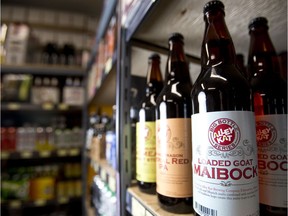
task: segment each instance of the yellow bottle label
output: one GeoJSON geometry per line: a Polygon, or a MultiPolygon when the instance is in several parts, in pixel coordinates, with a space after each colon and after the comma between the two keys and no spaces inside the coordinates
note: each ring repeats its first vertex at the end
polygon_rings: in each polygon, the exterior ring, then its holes
{"type": "Polygon", "coordinates": [[[136,125],[136,179],[139,181],[148,182],[152,183],[156,182],[156,137],[155,133],[156,127],[155,122],[138,122],[136,125]]]}

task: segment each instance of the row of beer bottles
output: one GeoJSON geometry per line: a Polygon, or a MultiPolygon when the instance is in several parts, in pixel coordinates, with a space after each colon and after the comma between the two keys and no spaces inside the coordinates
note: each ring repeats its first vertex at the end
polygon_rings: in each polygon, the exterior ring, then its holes
{"type": "Polygon", "coordinates": [[[169,39],[169,49],[164,82],[160,70],[160,57],[157,53],[150,56],[147,77],[146,94],[141,104],[138,121],[136,127],[136,177],[140,190],[149,193],[157,193],[159,203],[162,208],[175,213],[188,213],[194,211],[196,215],[219,215],[224,216],[263,215],[287,215],[287,83],[279,76],[275,50],[269,36],[267,19],[263,17],[257,17],[249,23],[250,44],[248,62],[249,77],[243,76],[244,72],[240,70],[237,64],[235,50],[232,39],[225,23],[224,3],[217,1],[209,1],[204,7],[205,32],[202,45],[201,60],[201,71],[193,86],[190,79],[188,66],[185,57],[183,36],[179,33],[173,33],[169,39]]]}

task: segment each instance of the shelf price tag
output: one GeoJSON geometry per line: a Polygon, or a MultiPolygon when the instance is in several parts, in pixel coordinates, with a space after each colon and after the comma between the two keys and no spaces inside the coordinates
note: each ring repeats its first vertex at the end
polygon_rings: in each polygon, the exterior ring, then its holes
{"type": "Polygon", "coordinates": [[[105,74],[108,74],[110,71],[112,67],[112,58],[110,58],[106,61],[105,68],[105,74]]]}
{"type": "Polygon", "coordinates": [[[42,106],[43,109],[46,110],[52,110],[53,108],[53,104],[51,103],[44,103],[42,106]]]}
{"type": "Polygon", "coordinates": [[[19,110],[20,108],[20,104],[16,103],[9,103],[8,105],[8,109],[11,110],[19,110]]]}
{"type": "Polygon", "coordinates": [[[59,205],[60,204],[64,204],[68,203],[69,199],[68,201],[68,197],[59,197],[58,200],[59,205]]]}
{"type": "Polygon", "coordinates": [[[59,149],[58,151],[57,149],[57,154],[59,157],[63,157],[67,156],[68,152],[66,149],[59,149]]]}
{"type": "Polygon", "coordinates": [[[40,200],[36,200],[34,203],[35,206],[44,206],[46,203],[46,201],[42,199],[38,199],[40,200]]]}
{"type": "Polygon", "coordinates": [[[14,201],[11,201],[9,205],[10,205],[10,208],[15,208],[13,209],[17,208],[20,208],[21,206],[21,201],[17,200],[12,200],[14,201]]]}
{"type": "Polygon", "coordinates": [[[50,157],[51,153],[50,151],[40,151],[39,153],[40,157],[50,157]]]}
{"type": "Polygon", "coordinates": [[[22,152],[21,152],[20,156],[21,154],[21,158],[32,158],[32,152],[30,151],[24,151],[22,152]]]}
{"type": "Polygon", "coordinates": [[[102,167],[100,172],[100,176],[102,180],[106,182],[106,172],[104,168],[102,167]]]}
{"type": "Polygon", "coordinates": [[[133,197],[132,198],[131,203],[131,207],[132,215],[135,216],[145,216],[146,209],[145,211],[145,209],[141,203],[133,197]]]}
{"type": "Polygon", "coordinates": [[[59,110],[68,110],[68,105],[64,103],[59,104],[59,108],[58,106],[59,110]]]}
{"type": "Polygon", "coordinates": [[[76,148],[77,149],[71,149],[70,152],[70,156],[76,156],[80,154],[80,150],[76,148]]]}
{"type": "Polygon", "coordinates": [[[10,153],[8,152],[2,151],[1,154],[1,159],[8,159],[10,155],[10,153]]]}
{"type": "Polygon", "coordinates": [[[108,184],[111,191],[116,193],[116,181],[114,177],[110,176],[109,175],[108,184]]]}
{"type": "Polygon", "coordinates": [[[147,209],[145,215],[146,216],[153,216],[147,209]]]}

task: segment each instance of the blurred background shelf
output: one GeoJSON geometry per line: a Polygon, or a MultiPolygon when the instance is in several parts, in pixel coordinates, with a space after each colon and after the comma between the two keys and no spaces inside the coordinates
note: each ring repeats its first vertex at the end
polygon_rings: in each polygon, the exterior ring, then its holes
{"type": "Polygon", "coordinates": [[[14,65],[5,64],[1,64],[1,73],[3,74],[7,73],[20,74],[43,75],[60,76],[78,76],[82,77],[85,76],[85,71],[83,68],[79,67],[72,66],[54,65],[34,64],[14,65]]]}

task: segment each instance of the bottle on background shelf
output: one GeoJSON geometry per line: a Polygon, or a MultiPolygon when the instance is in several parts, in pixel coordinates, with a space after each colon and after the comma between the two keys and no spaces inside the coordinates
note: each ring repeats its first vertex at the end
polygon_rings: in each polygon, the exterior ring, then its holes
{"type": "Polygon", "coordinates": [[[192,154],[191,147],[191,103],[190,92],[192,87],[192,83],[190,77],[189,70],[184,51],[184,37],[179,33],[173,33],[169,38],[169,50],[166,68],[166,75],[163,88],[156,101],[156,182],[157,184],[156,189],[160,206],[167,211],[175,213],[188,213],[193,211],[192,204],[192,177],[191,158],[192,154]]]}
{"type": "Polygon", "coordinates": [[[149,58],[147,76],[146,89],[146,93],[144,98],[141,104],[138,121],[136,124],[136,177],[139,187],[143,192],[155,194],[156,190],[156,119],[155,112],[156,100],[163,87],[163,81],[160,66],[160,56],[154,52],[149,58]]]}
{"type": "Polygon", "coordinates": [[[252,19],[249,25],[250,42],[248,64],[250,79],[250,83],[253,91],[254,101],[254,106],[256,121],[256,134],[258,149],[259,188],[260,194],[260,214],[267,216],[282,216],[287,215],[287,82],[281,78],[280,67],[275,49],[269,35],[268,28],[268,20],[264,17],[257,17],[252,19]]]}
{"type": "Polygon", "coordinates": [[[201,54],[201,71],[193,86],[191,93],[192,105],[192,144],[193,160],[192,164],[193,172],[193,206],[196,216],[203,215],[208,212],[212,215],[230,216],[259,215],[259,199],[257,159],[257,148],[255,132],[255,120],[253,110],[252,92],[247,79],[242,74],[237,65],[234,45],[225,22],[224,4],[220,1],[211,1],[205,4],[203,12],[204,14],[205,28],[201,54]]]}

